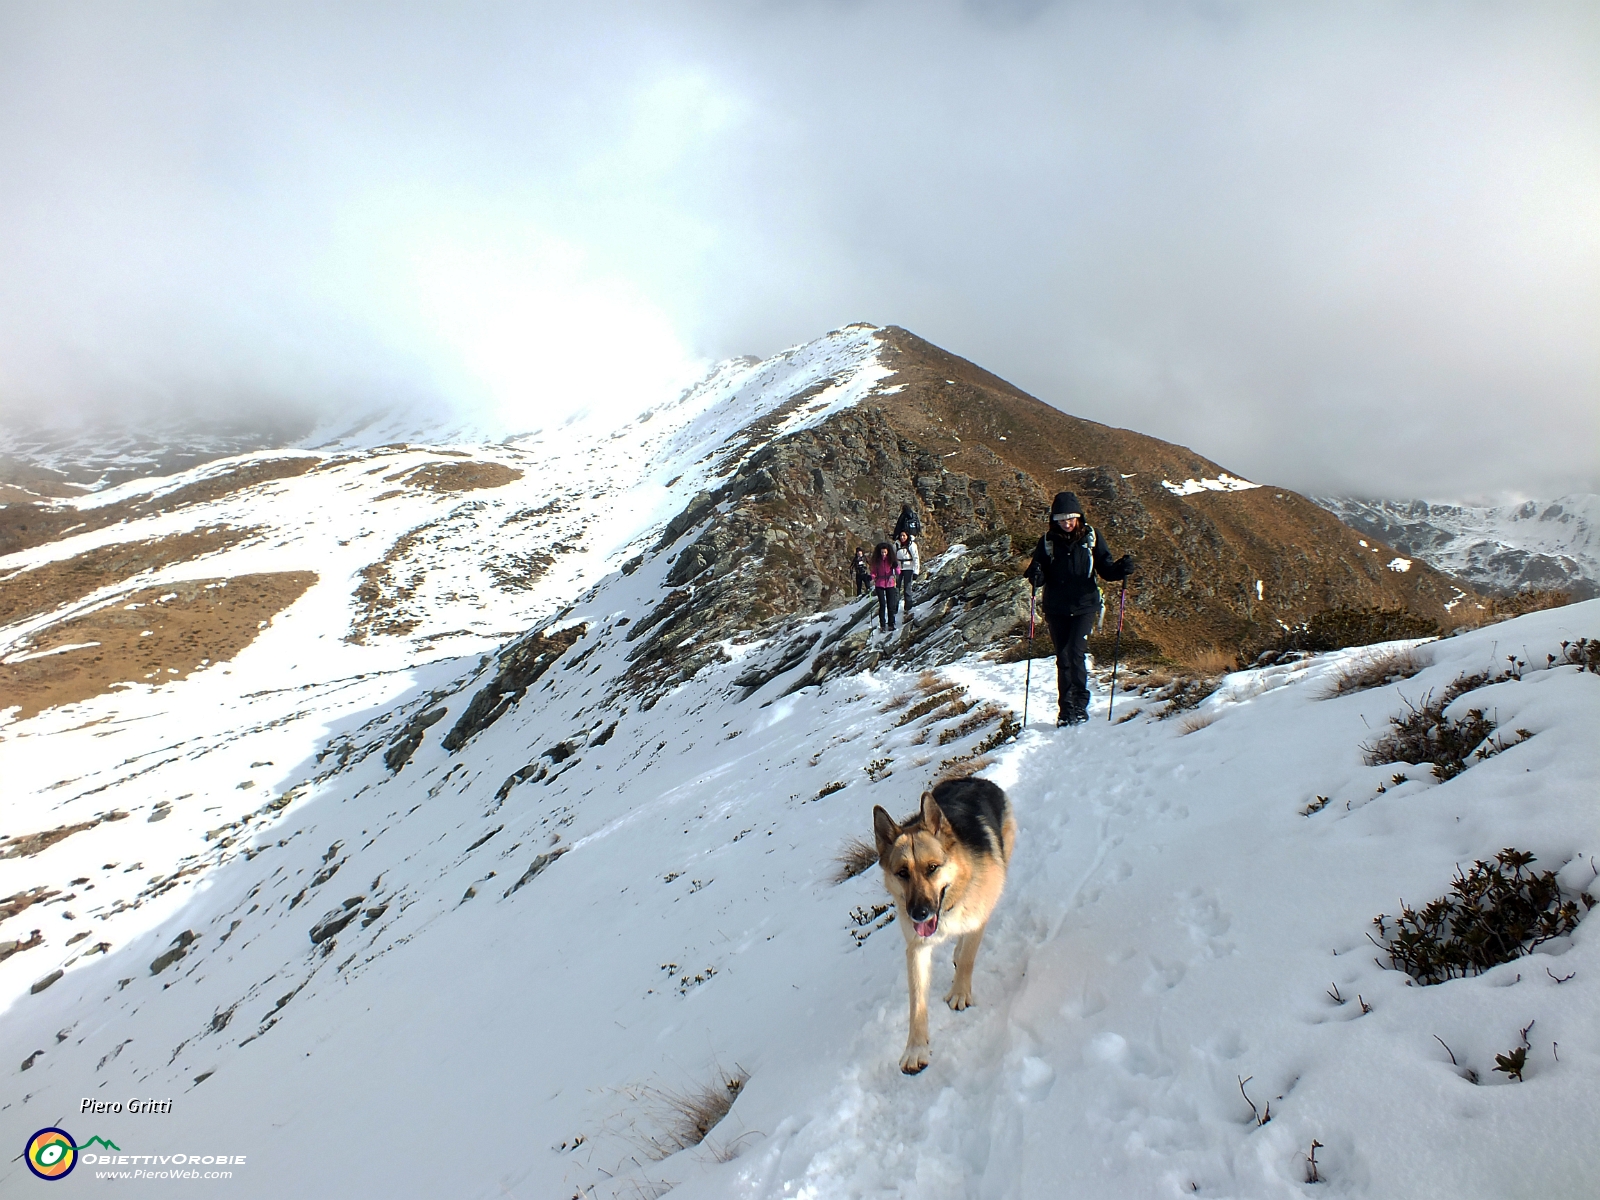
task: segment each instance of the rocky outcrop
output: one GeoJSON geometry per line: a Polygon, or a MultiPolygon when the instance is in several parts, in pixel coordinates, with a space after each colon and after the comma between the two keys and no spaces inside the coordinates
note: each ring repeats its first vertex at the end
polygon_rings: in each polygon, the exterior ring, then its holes
{"type": "MultiPolygon", "coordinates": [[[[903,503],[913,503],[924,513],[923,556],[932,559],[956,542],[991,544],[998,535],[1010,553],[1010,531],[1049,500],[1035,481],[1015,471],[980,479],[946,468],[937,453],[897,430],[881,406],[848,410],[815,427],[766,444],[749,455],[716,492],[699,494],[668,526],[655,552],[669,554],[668,594],[629,631],[631,681],[649,694],[687,678],[722,653],[715,645],[727,637],[766,631],[797,615],[830,608],[855,598],[851,561],[854,550],[886,539],[903,503]]],[[[752,691],[762,680],[741,683],[752,691]]]]}
{"type": "Polygon", "coordinates": [[[497,671],[493,679],[475,694],[458,720],[442,740],[443,747],[452,753],[458,750],[474,735],[491,725],[524,694],[585,631],[586,626],[582,623],[549,633],[536,632],[519,639],[501,654],[497,671]]]}
{"type": "Polygon", "coordinates": [[[394,737],[384,755],[385,764],[392,773],[398,773],[409,761],[424,739],[427,729],[447,715],[448,707],[440,706],[420,713],[410,719],[394,737]]]}

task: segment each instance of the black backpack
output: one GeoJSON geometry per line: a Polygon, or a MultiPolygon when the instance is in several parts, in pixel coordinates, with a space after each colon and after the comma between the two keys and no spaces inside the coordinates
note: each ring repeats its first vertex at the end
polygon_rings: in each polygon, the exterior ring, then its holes
{"type": "Polygon", "coordinates": [[[903,506],[894,531],[896,540],[901,533],[907,533],[916,538],[922,531],[920,518],[912,506],[908,504],[903,506]]]}

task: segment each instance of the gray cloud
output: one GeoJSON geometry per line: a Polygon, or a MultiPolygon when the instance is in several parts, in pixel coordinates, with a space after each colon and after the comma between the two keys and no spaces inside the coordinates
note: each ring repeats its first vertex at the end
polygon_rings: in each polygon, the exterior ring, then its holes
{"type": "Polygon", "coordinates": [[[903,324],[1077,414],[1180,441],[1247,475],[1308,490],[1458,497],[1600,489],[1600,349],[1600,17],[1590,5],[1109,5],[1023,1],[726,3],[692,5],[178,6],[8,4],[0,15],[0,413],[97,419],[152,413],[293,418],[387,402],[484,410],[511,424],[675,388],[706,358],[777,349],[856,318],[903,324]]]}

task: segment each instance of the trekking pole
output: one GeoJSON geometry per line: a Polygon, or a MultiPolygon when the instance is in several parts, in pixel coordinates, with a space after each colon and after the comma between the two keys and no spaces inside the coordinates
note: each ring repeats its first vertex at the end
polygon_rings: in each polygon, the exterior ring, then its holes
{"type": "Polygon", "coordinates": [[[1029,626],[1027,663],[1025,669],[1025,696],[1022,726],[1026,728],[1027,720],[1029,695],[1031,688],[1031,668],[1035,623],[1035,604],[1038,587],[1034,587],[1030,595],[1030,621],[1029,626]]]}
{"type": "Polygon", "coordinates": [[[1116,679],[1125,606],[1126,588],[1126,577],[1123,578],[1119,602],[1119,615],[1115,641],[1113,667],[1108,704],[1108,720],[1110,722],[1114,703],[1116,679]]]}

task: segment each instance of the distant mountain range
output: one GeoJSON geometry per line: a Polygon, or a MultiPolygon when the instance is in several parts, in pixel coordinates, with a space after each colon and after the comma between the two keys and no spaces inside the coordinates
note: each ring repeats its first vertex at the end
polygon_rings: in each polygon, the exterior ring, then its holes
{"type": "Polygon", "coordinates": [[[507,432],[471,418],[399,404],[388,409],[355,410],[314,423],[288,416],[280,422],[230,420],[225,413],[209,423],[175,419],[67,424],[9,419],[0,424],[0,503],[75,496],[139,479],[174,475],[223,458],[290,448],[312,449],[328,453],[360,451],[400,443],[441,444],[496,442],[507,432]]]}
{"type": "Polygon", "coordinates": [[[1550,501],[1532,501],[1489,508],[1414,500],[1373,500],[1344,497],[1316,497],[1317,502],[1358,531],[1417,558],[1487,594],[1508,594],[1532,588],[1565,590],[1577,601],[1600,595],[1600,495],[1573,494],[1550,501]]]}

